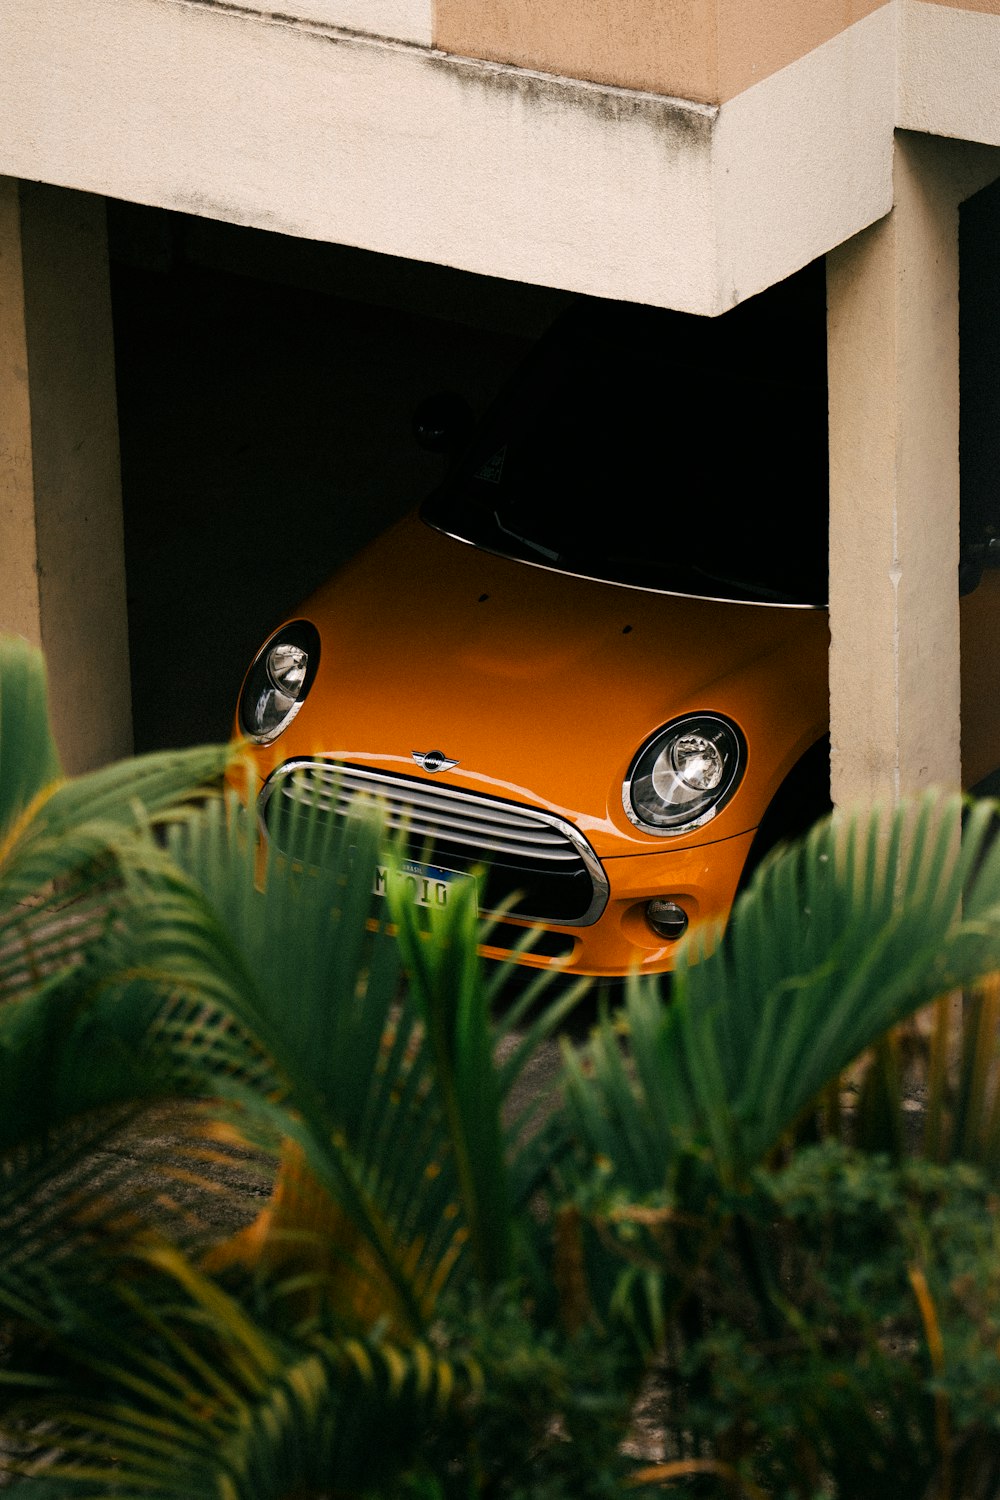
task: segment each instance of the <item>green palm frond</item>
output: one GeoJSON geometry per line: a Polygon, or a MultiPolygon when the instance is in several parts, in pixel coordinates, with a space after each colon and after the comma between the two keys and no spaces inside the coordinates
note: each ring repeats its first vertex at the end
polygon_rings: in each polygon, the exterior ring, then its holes
{"type": "Polygon", "coordinates": [[[586,1078],[580,1061],[569,1058],[568,1095],[578,1127],[592,1152],[608,1159],[638,1193],[656,1191],[669,1181],[684,1153],[707,1152],[723,1180],[735,1180],[766,1156],[822,1090],[884,1032],[944,991],[973,982],[996,967],[1000,952],[1000,847],[983,848],[993,811],[990,803],[973,807],[963,822],[962,801],[929,796],[912,807],[839,818],[819,826],[802,845],[772,860],[737,905],[723,941],[706,954],[690,948],[676,971],[672,1002],[665,1008],[652,986],[632,985],[625,1010],[631,1064],[626,1068],[614,1028],[606,1021],[588,1057],[595,1078],[586,1078]]]}
{"type": "MultiPolygon", "coordinates": [[[[154,884],[162,888],[167,859],[151,828],[160,821],[188,817],[233,757],[225,747],[145,757],[68,781],[61,778],[48,720],[42,657],[19,640],[0,640],[0,1227],[0,1288],[14,1302],[30,1284],[75,1273],[74,1251],[119,1235],[124,1222],[137,1223],[144,1196],[136,1169],[110,1150],[127,1121],[138,1142],[144,1103],[176,1087],[154,1038],[168,994],[141,975],[151,967],[144,926],[145,900],[154,884]]],[[[157,1164],[152,1156],[147,1162],[147,1179],[157,1164]]]]}
{"type": "Polygon", "coordinates": [[[201,818],[171,830],[168,851],[187,883],[149,912],[163,971],[173,985],[224,1000],[232,1015],[252,1032],[288,1079],[294,1078],[300,1108],[312,1099],[318,1109],[354,1119],[379,1053],[385,1017],[397,996],[400,970],[395,948],[377,928],[378,910],[372,889],[383,837],[374,818],[357,819],[341,830],[322,826],[329,844],[308,867],[286,860],[271,843],[262,866],[253,815],[231,798],[227,804],[208,807],[201,818]]]}
{"type": "MultiPolygon", "coordinates": [[[[287,1495],[371,1495],[405,1464],[408,1451],[415,1455],[431,1421],[440,1425],[480,1382],[479,1372],[467,1356],[450,1357],[420,1340],[403,1347],[377,1335],[363,1339],[317,1330],[302,1338],[267,1327],[169,1245],[152,1242],[134,1252],[132,1275],[109,1292],[102,1321],[87,1307],[65,1303],[47,1333],[79,1373],[75,1397],[55,1388],[49,1397],[24,1383],[32,1398],[10,1408],[8,1433],[21,1455],[17,1467],[29,1476],[35,1466],[54,1494],[85,1497],[150,1497],[154,1500],[216,1500],[280,1500],[287,1495]],[[26,1456],[33,1444],[45,1451],[37,1461],[26,1456]]],[[[27,1479],[11,1493],[31,1495],[33,1480],[27,1479]]],[[[17,1376],[8,1380],[16,1399],[17,1376]]]]}
{"type": "MultiPolygon", "coordinates": [[[[258,1226],[273,1264],[301,1261],[359,1281],[359,1307],[380,1306],[415,1333],[424,1327],[443,1288],[470,1269],[486,1287],[510,1272],[512,1219],[544,1168],[543,1140],[523,1144],[501,1124],[503,1101],[528,1053],[522,1048],[497,1072],[489,988],[476,957],[478,934],[475,894],[470,885],[427,927],[417,908],[396,901],[391,910],[395,932],[387,932],[385,903],[374,895],[377,867],[395,859],[376,815],[361,815],[343,824],[321,817],[322,809],[289,814],[296,826],[278,829],[262,855],[255,842],[252,815],[234,802],[211,807],[170,834],[170,856],[191,887],[147,906],[148,921],[163,924],[148,940],[159,955],[156,983],[189,1006],[210,998],[216,1019],[199,1018],[196,1069],[202,1069],[205,1089],[225,1094],[284,1130],[294,1147],[287,1157],[269,1221],[258,1226]],[[243,1037],[252,1039],[274,1080],[266,1099],[247,1077],[243,1037]],[[519,1198],[511,1199],[508,1161],[519,1198]],[[294,845],[295,860],[278,852],[294,845]]],[[[572,997],[543,1012],[532,1025],[538,1040],[556,1025],[572,997]]]]}
{"type": "Polygon", "coordinates": [[[392,905],[413,994],[426,1028],[437,1087],[440,1093],[464,1216],[479,1279],[488,1288],[511,1274],[512,1224],[502,1124],[499,1080],[493,1059],[493,1038],[488,1015],[488,1001],[477,956],[478,923],[474,888],[461,889],[444,910],[433,910],[425,933],[414,906],[399,898],[392,905]]]}
{"type": "Polygon", "coordinates": [[[230,749],[214,747],[142,757],[69,780],[62,779],[47,712],[44,666],[40,654],[18,639],[0,637],[0,1003],[32,994],[58,973],[68,973],[86,958],[91,964],[122,909],[121,887],[127,871],[160,861],[154,841],[142,836],[152,820],[184,815],[182,804],[218,780],[233,757],[230,749]]]}
{"type": "Polygon", "coordinates": [[[136,1239],[155,1230],[192,1255],[200,1256],[255,1213],[274,1176],[264,1157],[246,1152],[238,1138],[220,1130],[216,1111],[205,1104],[178,1101],[145,1108],[137,1103],[88,1112],[0,1157],[0,1223],[4,1250],[0,1262],[0,1310],[16,1319],[28,1305],[38,1310],[73,1297],[101,1298],[102,1289],[127,1272],[136,1239]]]}
{"type": "MultiPolygon", "coordinates": [[[[161,1111],[152,1117],[146,1108],[159,1099],[204,1093],[204,1074],[189,1065],[190,1020],[181,1001],[141,972],[151,964],[144,921],[130,921],[120,890],[108,898],[117,914],[109,927],[100,926],[97,939],[86,940],[76,966],[60,968],[0,1006],[0,1239],[0,1299],[18,1299],[26,1285],[48,1277],[54,1290],[76,1274],[89,1275],[88,1257],[114,1261],[122,1241],[140,1225],[169,1217],[181,1239],[189,1237],[194,1210],[192,1181],[203,1174],[195,1161],[180,1160],[161,1111]],[[187,1176],[184,1211],[168,1212],[166,1198],[180,1199],[176,1180],[182,1167],[187,1176]]],[[[273,1078],[253,1046],[230,1024],[226,1030],[226,1054],[231,1066],[262,1089],[273,1087],[273,1078]]]]}
{"type": "MultiPolygon", "coordinates": [[[[381,826],[369,816],[340,829],[315,819],[303,832],[313,843],[308,864],[283,858],[273,844],[262,861],[250,812],[217,799],[172,825],[164,851],[140,827],[105,899],[93,906],[95,929],[87,932],[76,904],[83,962],[71,970],[56,965],[0,1010],[0,1082],[11,1105],[0,1122],[0,1153],[9,1168],[1,1211],[12,1217],[32,1198],[32,1150],[46,1151],[69,1191],[56,1199],[63,1208],[40,1216],[17,1263],[65,1272],[64,1245],[78,1242],[80,1217],[102,1212],[104,1225],[120,1224],[130,1179],[92,1184],[86,1151],[101,1142],[102,1111],[167,1095],[212,1095],[226,1118],[236,1109],[245,1138],[267,1146],[283,1136],[288,1144],[275,1198],[253,1229],[237,1236],[232,1256],[310,1288],[310,1306],[332,1295],[342,1316],[364,1328],[382,1315],[413,1336],[426,1326],[441,1292],[457,1274],[496,1280],[510,1269],[512,1212],[505,1174],[510,1154],[521,1202],[545,1170],[542,1139],[521,1151],[500,1125],[503,1095],[524,1060],[523,1048],[497,1078],[486,985],[476,961],[475,907],[452,907],[453,931],[425,938],[402,912],[400,941],[390,937],[373,891],[375,868],[386,858],[381,826]],[[405,982],[400,942],[414,973],[405,982]]],[[[555,1024],[563,1005],[534,1023],[534,1035],[555,1024]]],[[[8,1279],[7,1294],[14,1298],[22,1282],[8,1279]]]]}
{"type": "Polygon", "coordinates": [[[323,857],[304,868],[282,858],[273,846],[261,872],[250,816],[233,803],[175,831],[170,852],[202,896],[150,909],[150,921],[159,921],[157,983],[194,1003],[208,995],[216,1007],[211,1046],[197,1058],[207,1088],[243,1098],[248,1109],[272,1114],[302,1156],[291,1157],[269,1239],[279,1260],[281,1236],[295,1259],[293,1199],[310,1222],[318,1210],[313,1191],[298,1180],[303,1166],[350,1228],[345,1251],[378,1282],[411,1326],[421,1326],[440,1262],[462,1227],[446,1212],[451,1188],[441,1110],[432,1085],[419,1019],[401,996],[398,951],[377,920],[373,888],[382,835],[372,818],[359,819],[343,831],[327,831],[323,857]],[[279,1085],[267,1100],[238,1076],[226,1056],[233,1023],[259,1047],[279,1085]],[[439,1161],[437,1174],[425,1178],[425,1167],[439,1161]]]}
{"type": "Polygon", "coordinates": [[[1000,1174],[1000,976],[994,974],[972,988],[942,996],[931,1008],[877,1040],[865,1068],[852,1070],[851,1084],[858,1098],[852,1119],[836,1121],[836,1129],[866,1151],[881,1150],[896,1159],[918,1154],[939,1163],[962,1161],[977,1165],[994,1182],[1000,1174]]]}
{"type": "MultiPolygon", "coordinates": [[[[314,1259],[373,1284],[375,1308],[383,1302],[413,1332],[424,1326],[442,1289],[468,1262],[487,1285],[512,1268],[510,1159],[518,1202],[544,1174],[548,1136],[503,1128],[502,1101],[537,1042],[567,1009],[565,1000],[537,1019],[498,1075],[488,987],[476,960],[475,902],[456,899],[439,930],[423,935],[411,911],[397,909],[398,940],[386,932],[384,906],[373,897],[374,870],[387,856],[377,815],[338,822],[294,812],[262,855],[252,815],[231,799],[177,817],[175,800],[226,763],[226,751],[149,758],[49,786],[8,829],[0,869],[0,981],[9,1004],[0,1007],[0,1081],[12,1106],[0,1124],[0,1148],[10,1160],[34,1141],[60,1157],[67,1181],[74,1171],[75,1116],[114,1107],[164,1094],[209,1094],[238,1110],[251,1139],[290,1142],[270,1220],[258,1226],[276,1266],[312,1244],[314,1259]],[[148,821],[164,810],[172,821],[166,851],[148,834],[148,821]],[[344,1243],[332,1257],[316,1246],[339,1235],[344,1243]],[[277,851],[295,845],[294,860],[277,851]]],[[[8,1184],[8,1203],[27,1190],[14,1176],[8,1184]]],[[[41,678],[33,702],[44,707],[41,678]]]]}
{"type": "Polygon", "coordinates": [[[49,720],[45,669],[41,654],[16,637],[0,636],[0,840],[36,798],[61,777],[61,770],[49,720]]]}
{"type": "Polygon", "coordinates": [[[143,836],[153,820],[185,816],[181,801],[201,793],[219,778],[232,756],[227,749],[214,747],[145,757],[47,788],[0,838],[0,999],[14,998],[35,988],[40,977],[77,963],[84,952],[93,950],[102,925],[109,925],[117,911],[121,883],[127,871],[161,863],[155,842],[143,836]]]}

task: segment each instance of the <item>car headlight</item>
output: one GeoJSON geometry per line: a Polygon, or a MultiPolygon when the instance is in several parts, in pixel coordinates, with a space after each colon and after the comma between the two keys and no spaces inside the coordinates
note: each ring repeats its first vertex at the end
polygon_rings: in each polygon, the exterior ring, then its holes
{"type": "Polygon", "coordinates": [[[647,741],[634,758],[623,786],[623,808],[631,822],[644,831],[665,836],[683,834],[713,819],[736,790],[746,763],[745,740],[735,724],[713,713],[687,715],[665,726],[647,741]]]}
{"type": "Polygon", "coordinates": [[[255,657],[247,675],[240,697],[238,719],[241,732],[256,744],[269,744],[285,730],[299,711],[314,680],[319,661],[320,645],[318,632],[310,622],[299,620],[285,626],[271,636],[255,657]]]}

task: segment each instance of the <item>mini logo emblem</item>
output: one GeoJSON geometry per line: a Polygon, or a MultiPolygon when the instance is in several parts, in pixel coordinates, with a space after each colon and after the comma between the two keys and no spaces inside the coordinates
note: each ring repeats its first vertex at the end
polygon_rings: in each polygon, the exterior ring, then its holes
{"type": "Polygon", "coordinates": [[[458,760],[448,758],[439,750],[432,750],[428,752],[411,751],[411,755],[413,760],[426,771],[434,773],[451,768],[459,764],[458,760]]]}

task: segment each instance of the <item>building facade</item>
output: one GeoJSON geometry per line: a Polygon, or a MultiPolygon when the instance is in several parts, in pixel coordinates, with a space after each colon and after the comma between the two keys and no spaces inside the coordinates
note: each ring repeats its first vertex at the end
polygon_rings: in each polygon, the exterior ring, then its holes
{"type": "Polygon", "coordinates": [[[519,281],[716,316],[821,257],[827,257],[831,481],[831,709],[834,797],[844,803],[960,781],[959,502],[959,205],[1000,176],[1000,0],[482,0],[73,0],[6,0],[0,21],[0,623],[44,644],[49,661],[58,733],[71,768],[95,764],[129,748],[128,644],[104,200],[116,199],[519,281]]]}

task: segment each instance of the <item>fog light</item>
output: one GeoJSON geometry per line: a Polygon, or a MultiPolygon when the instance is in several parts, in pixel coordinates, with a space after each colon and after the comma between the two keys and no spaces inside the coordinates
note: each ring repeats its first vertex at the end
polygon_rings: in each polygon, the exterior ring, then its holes
{"type": "Polygon", "coordinates": [[[660,936],[669,940],[679,939],[684,933],[688,924],[688,917],[684,910],[675,902],[664,898],[654,898],[646,904],[646,918],[653,930],[660,936]]]}

